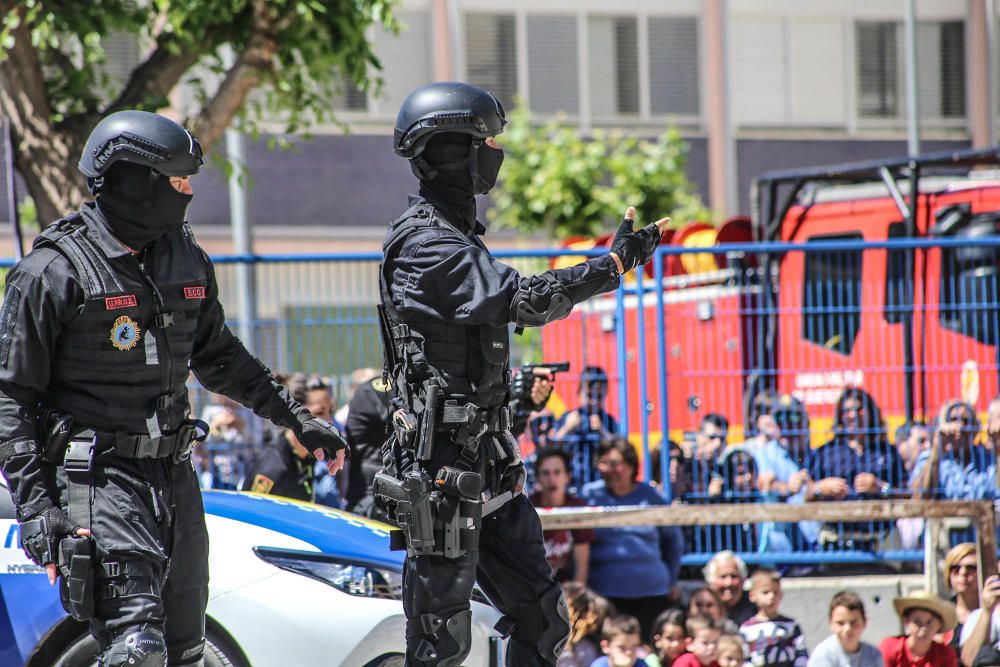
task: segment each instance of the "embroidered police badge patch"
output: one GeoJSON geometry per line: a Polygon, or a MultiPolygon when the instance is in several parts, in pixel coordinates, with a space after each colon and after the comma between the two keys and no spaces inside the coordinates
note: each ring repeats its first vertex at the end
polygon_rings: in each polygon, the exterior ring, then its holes
{"type": "Polygon", "coordinates": [[[137,323],[128,316],[120,316],[115,322],[111,330],[110,336],[110,340],[112,344],[116,349],[124,351],[131,350],[137,345],[140,337],[140,331],[137,323]]]}
{"type": "Polygon", "coordinates": [[[251,492],[266,494],[270,493],[274,485],[274,481],[262,474],[258,473],[255,477],[251,486],[251,492]]]}

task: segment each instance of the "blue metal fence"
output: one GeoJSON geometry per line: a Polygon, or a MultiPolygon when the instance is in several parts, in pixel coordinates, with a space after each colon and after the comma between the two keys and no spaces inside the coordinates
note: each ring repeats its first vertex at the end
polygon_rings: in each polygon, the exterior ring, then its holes
{"type": "MultiPolygon", "coordinates": [[[[923,496],[972,499],[997,495],[995,452],[1000,433],[997,373],[999,333],[997,271],[1000,236],[973,239],[913,239],[870,242],[847,238],[796,243],[731,244],[706,248],[660,247],[647,272],[634,271],[619,290],[580,306],[565,320],[515,338],[511,362],[571,361],[571,372],[559,376],[549,424],[579,406],[581,371],[597,365],[609,374],[605,411],[617,418],[617,429],[638,447],[641,481],[657,484],[668,501],[710,505],[720,502],[811,502],[814,497],[837,499],[923,496]],[[810,474],[810,483],[791,482],[797,468],[810,474]],[[920,469],[934,473],[917,479],[920,469]]],[[[249,323],[254,351],[274,370],[317,372],[332,379],[337,404],[348,401],[354,369],[382,366],[376,312],[378,254],[215,257],[221,299],[234,330],[249,323]],[[252,322],[238,309],[236,266],[252,265],[257,294],[252,322]]],[[[756,561],[803,563],[921,559],[921,525],[913,521],[829,526],[805,522],[795,525],[701,526],[688,531],[686,563],[699,563],[725,547],[756,561]]],[[[576,485],[598,478],[594,453],[599,438],[586,429],[547,442],[572,450],[576,485]]],[[[525,274],[542,272],[553,263],[605,251],[544,250],[495,253],[525,274]]],[[[202,413],[213,399],[192,384],[194,412],[202,413]]],[[[250,445],[262,438],[260,423],[250,421],[250,445]]],[[[529,432],[543,439],[555,432],[542,426],[529,432]]],[[[240,458],[229,458],[237,477],[240,458]]],[[[536,444],[524,439],[526,453],[536,444]]]]}

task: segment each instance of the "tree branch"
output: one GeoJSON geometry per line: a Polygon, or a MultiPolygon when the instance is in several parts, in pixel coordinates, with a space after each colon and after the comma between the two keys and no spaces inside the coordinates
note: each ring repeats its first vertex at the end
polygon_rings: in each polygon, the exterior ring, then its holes
{"type": "Polygon", "coordinates": [[[157,46],[144,61],[133,70],[128,81],[116,99],[106,107],[105,114],[136,107],[149,98],[165,98],[180,81],[183,76],[197,61],[200,54],[191,50],[171,50],[170,43],[173,38],[170,34],[162,34],[157,40],[157,46]]]}
{"type": "Polygon", "coordinates": [[[274,58],[278,51],[277,28],[280,18],[273,13],[266,0],[253,0],[253,19],[250,37],[245,48],[236,58],[214,96],[188,126],[207,150],[218,141],[235,116],[245,103],[251,91],[259,85],[262,73],[272,70],[274,58]]]}

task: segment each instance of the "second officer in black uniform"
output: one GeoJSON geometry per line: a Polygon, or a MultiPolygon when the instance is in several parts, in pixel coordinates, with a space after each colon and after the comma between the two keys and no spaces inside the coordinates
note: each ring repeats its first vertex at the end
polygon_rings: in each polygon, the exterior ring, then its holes
{"type": "Polygon", "coordinates": [[[193,192],[188,178],[202,165],[201,148],[186,130],[168,118],[143,111],[122,111],[104,118],[92,131],[78,165],[97,199],[42,231],[32,250],[9,272],[0,319],[0,465],[16,507],[23,547],[33,562],[45,566],[54,582],[58,565],[62,604],[77,620],[88,621],[100,648],[101,667],[154,667],[202,664],[208,590],[208,539],[200,491],[190,457],[191,447],[207,433],[207,425],[189,418],[188,375],[192,371],[204,387],[235,399],[265,418],[293,430],[300,441],[338,470],[343,462],[345,443],[329,424],[310,415],[227,328],[212,264],[196,242],[184,218],[193,192]]]}
{"type": "Polygon", "coordinates": [[[393,436],[384,448],[384,471],[375,476],[374,493],[393,512],[400,529],[391,536],[395,547],[408,549],[403,578],[408,667],[459,666],[471,648],[469,597],[476,582],[505,615],[497,628],[510,636],[506,660],[513,667],[554,666],[569,633],[568,614],[560,586],[550,576],[539,518],[523,492],[524,470],[511,429],[508,325],[537,326],[566,317],[577,303],[619,286],[620,274],[650,260],[667,219],[634,231],[634,210],[630,208],[614,239],[610,253],[574,266],[527,277],[493,258],[480,238],[486,229],[476,220],[476,195],[487,193],[495,184],[504,154],[494,139],[506,122],[501,104],[489,93],[468,84],[447,82],[427,85],[410,93],[397,114],[394,152],[407,159],[420,182],[419,196],[410,198],[410,208],[390,226],[385,239],[380,281],[382,322],[388,372],[395,395],[392,407],[393,436]]]}

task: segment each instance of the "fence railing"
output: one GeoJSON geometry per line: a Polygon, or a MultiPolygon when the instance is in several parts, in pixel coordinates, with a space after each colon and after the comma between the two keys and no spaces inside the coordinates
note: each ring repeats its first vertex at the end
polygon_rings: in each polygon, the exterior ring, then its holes
{"type": "MultiPolygon", "coordinates": [[[[574,485],[580,487],[599,478],[595,455],[601,434],[590,425],[592,415],[636,445],[640,479],[657,484],[667,498],[704,506],[778,504],[811,508],[820,500],[925,497],[959,501],[992,498],[997,494],[995,454],[1000,437],[998,367],[1000,332],[999,237],[862,241],[859,234],[794,243],[731,244],[705,248],[661,247],[647,269],[630,273],[619,290],[579,305],[567,319],[513,338],[512,363],[570,361],[570,373],[561,374],[547,410],[535,417],[523,442],[528,461],[535,446],[559,445],[574,454],[574,485]],[[582,380],[588,367],[601,367],[609,379],[601,392],[582,380]],[[566,428],[565,416],[580,408],[581,428],[566,428]],[[813,484],[789,483],[799,469],[807,471],[813,484]]],[[[248,344],[274,370],[314,372],[331,378],[338,404],[348,401],[352,370],[382,365],[376,313],[379,253],[215,257],[220,296],[233,329],[253,332],[248,344]],[[252,312],[240,312],[238,266],[251,266],[255,293],[252,312]]],[[[834,524],[813,519],[774,523],[765,537],[756,525],[690,529],[688,554],[696,560],[726,547],[749,555],[767,553],[774,539],[789,560],[920,560],[923,531],[913,525],[881,519],[834,524]]],[[[604,250],[497,251],[497,258],[530,275],[604,250]]],[[[213,399],[192,384],[192,405],[200,414],[213,399]]],[[[228,462],[239,476],[239,456],[228,462]]],[[[226,445],[215,443],[218,455],[225,456],[226,445]]]]}

